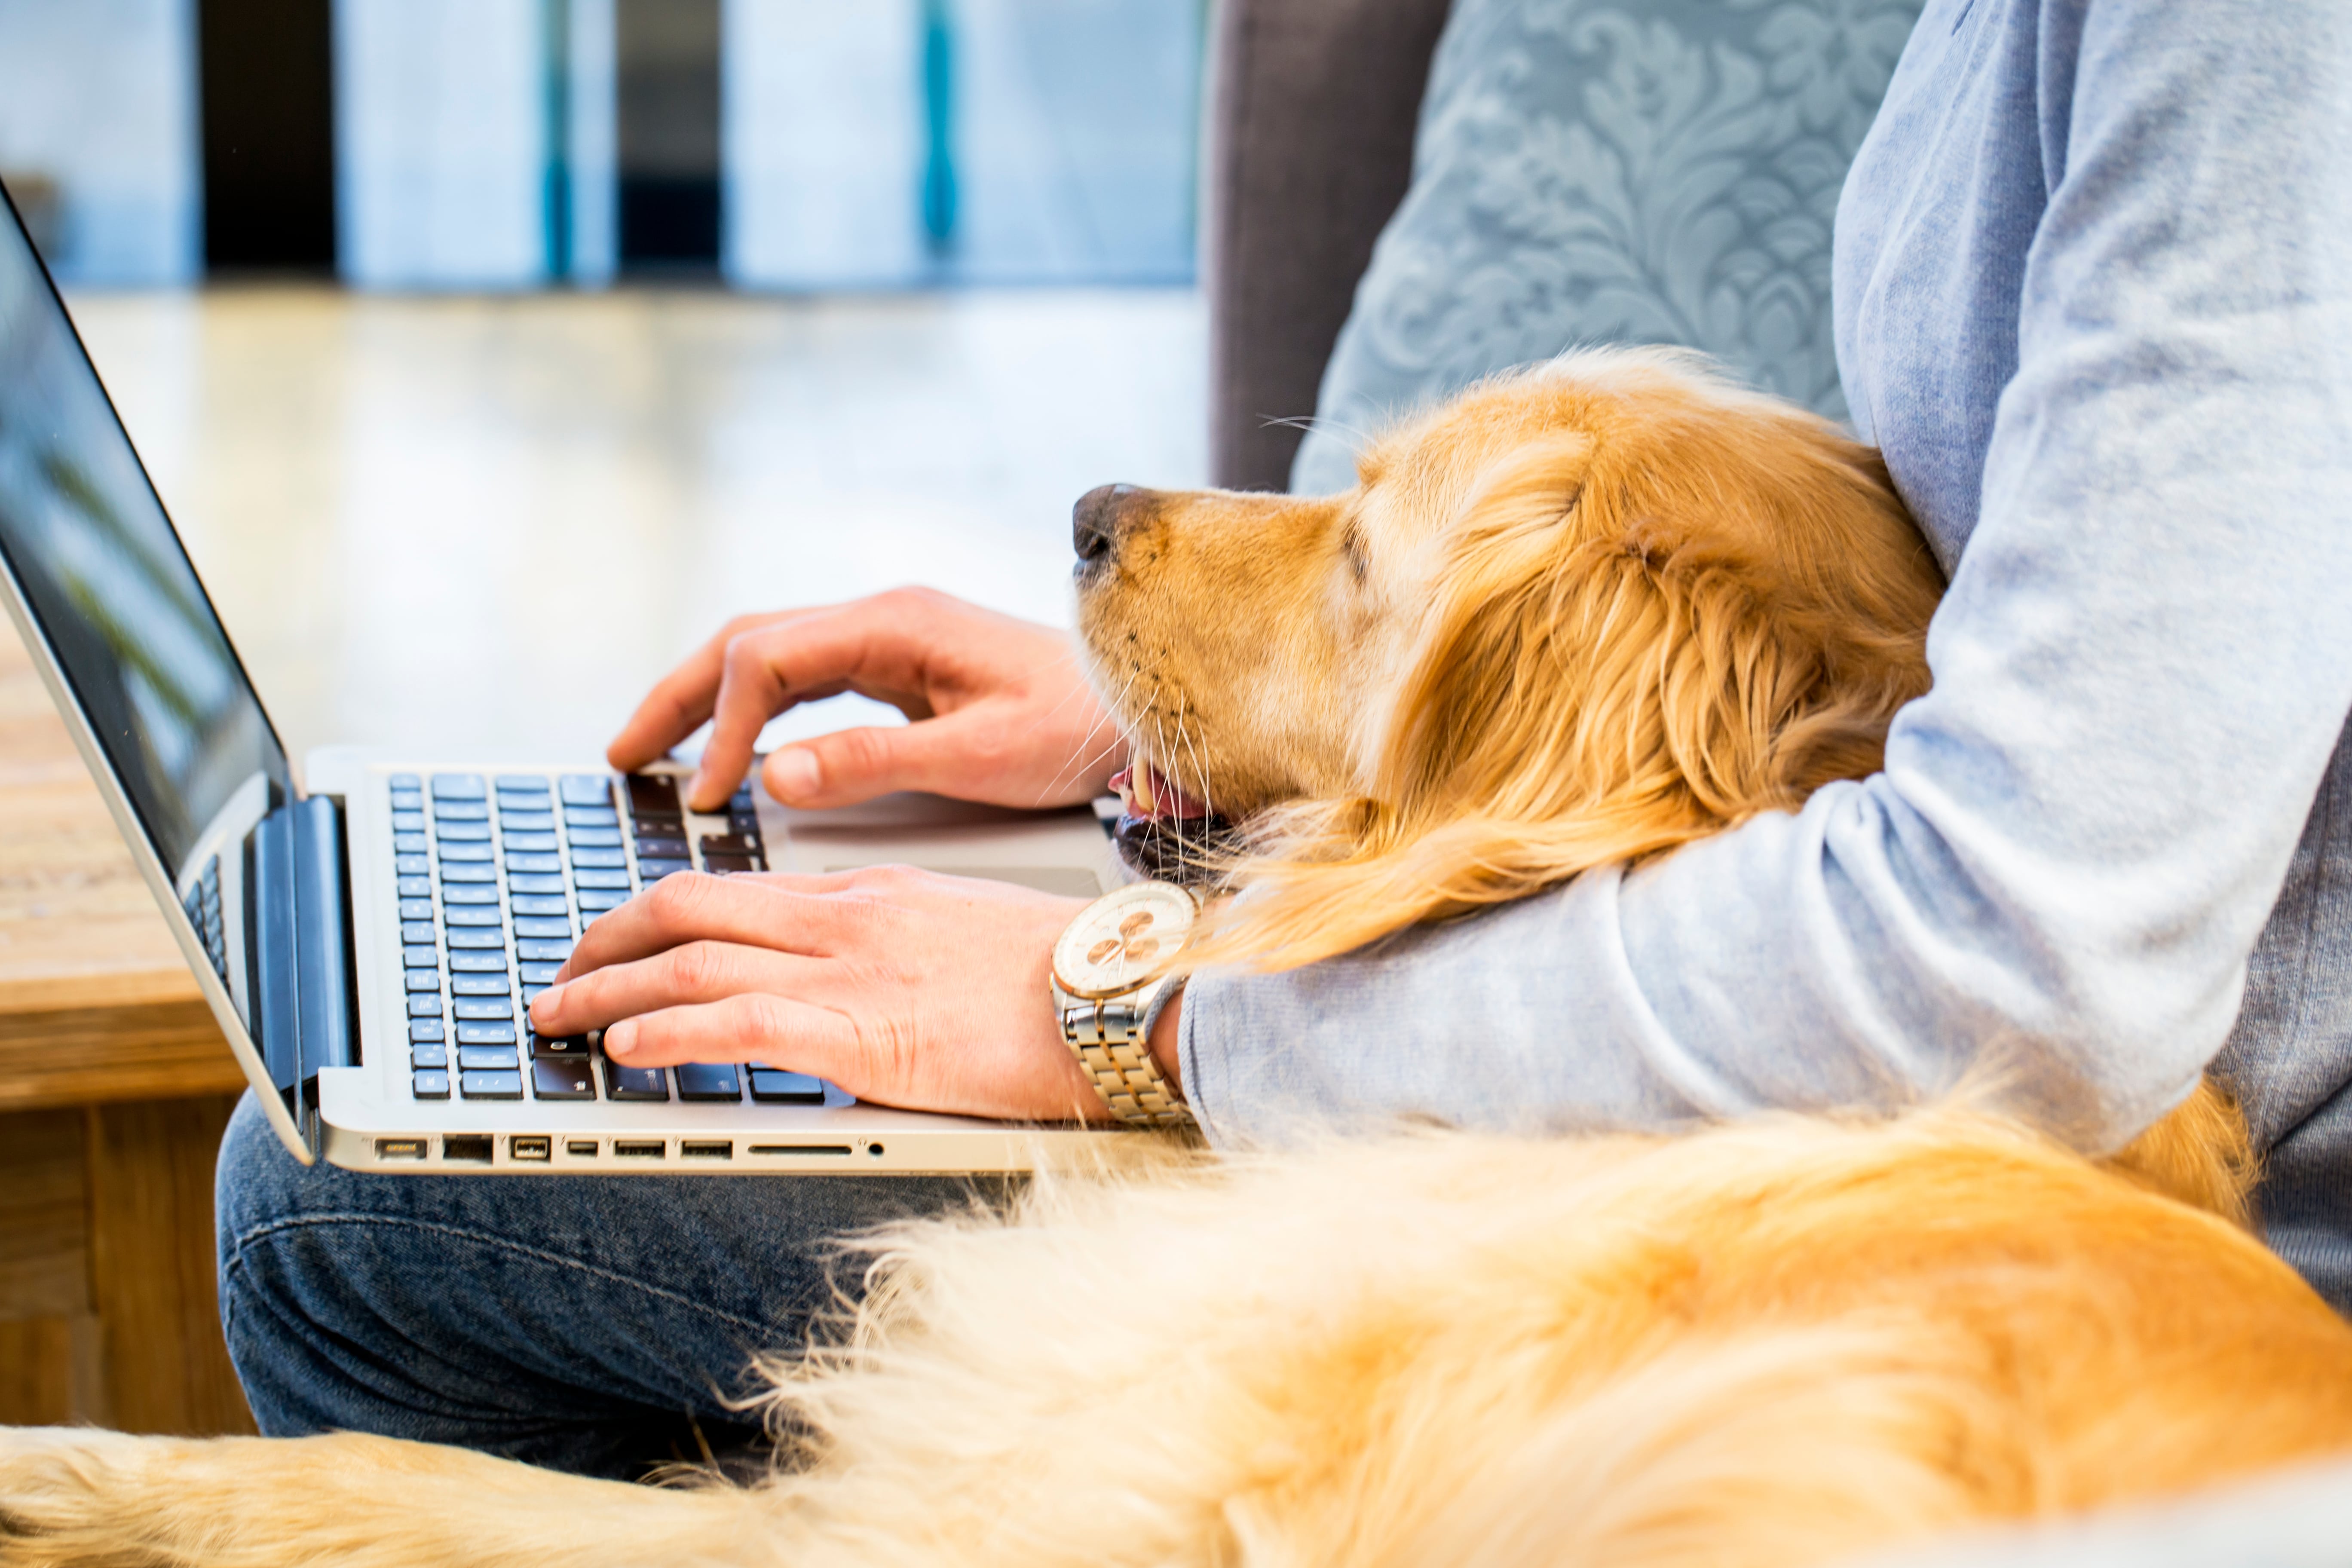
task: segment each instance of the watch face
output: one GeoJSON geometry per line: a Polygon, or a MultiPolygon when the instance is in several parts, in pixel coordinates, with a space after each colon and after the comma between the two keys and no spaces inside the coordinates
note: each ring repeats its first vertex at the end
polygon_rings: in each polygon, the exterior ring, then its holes
{"type": "Polygon", "coordinates": [[[1171,884],[1146,882],[1121,889],[1089,906],[1061,935],[1053,952],[1055,979],[1070,994],[1093,1000],[1117,995],[1139,988],[1168,967],[1181,950],[1197,916],[1197,906],[1191,892],[1171,884]]]}

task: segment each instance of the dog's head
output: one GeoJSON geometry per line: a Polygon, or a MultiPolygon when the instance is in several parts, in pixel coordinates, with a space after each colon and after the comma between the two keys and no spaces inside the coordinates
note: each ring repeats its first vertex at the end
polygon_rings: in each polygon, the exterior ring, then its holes
{"type": "Polygon", "coordinates": [[[1929,685],[1923,644],[1941,578],[1874,454],[1806,411],[1725,383],[1694,356],[1664,350],[1586,351],[1480,387],[1381,438],[1362,455],[1357,488],[1328,498],[1102,488],[1076,509],[1079,625],[1099,689],[1134,742],[1122,844],[1148,870],[1209,868],[1243,891],[1203,951],[1282,968],[1349,950],[1407,925],[1528,893],[1598,864],[1654,855],[1764,810],[1792,808],[1822,782],[1874,772],[1894,710],[1929,685]]]}

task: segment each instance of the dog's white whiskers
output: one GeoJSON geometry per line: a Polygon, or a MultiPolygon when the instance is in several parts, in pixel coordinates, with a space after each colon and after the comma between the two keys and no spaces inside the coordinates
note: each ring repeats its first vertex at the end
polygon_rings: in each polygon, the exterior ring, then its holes
{"type": "Polygon", "coordinates": [[[1125,686],[1116,697],[1102,705],[1101,712],[1077,743],[1073,760],[1063,767],[1038,795],[1035,804],[1041,805],[1060,788],[1065,779],[1081,773],[1112,751],[1126,733],[1119,727],[1118,710],[1142,673],[1139,666],[1132,669],[1125,686]],[[1107,722],[1114,729],[1113,738],[1099,748],[1092,748],[1094,739],[1107,722]]]}

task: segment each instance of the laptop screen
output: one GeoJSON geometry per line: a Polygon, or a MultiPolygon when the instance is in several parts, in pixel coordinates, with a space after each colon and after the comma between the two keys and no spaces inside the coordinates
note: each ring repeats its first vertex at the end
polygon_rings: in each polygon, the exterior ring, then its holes
{"type": "Polygon", "coordinates": [[[0,226],[0,548],[165,869],[178,881],[202,833],[241,786],[258,773],[271,781],[273,804],[291,794],[286,755],[11,204],[0,226]]]}

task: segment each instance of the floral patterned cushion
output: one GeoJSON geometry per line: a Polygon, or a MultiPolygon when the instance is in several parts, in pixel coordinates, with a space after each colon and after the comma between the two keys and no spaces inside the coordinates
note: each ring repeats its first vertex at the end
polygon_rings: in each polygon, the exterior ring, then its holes
{"type": "Polygon", "coordinates": [[[1841,185],[1919,9],[1919,0],[1457,0],[1434,59],[1419,129],[1412,185],[1379,242],[1323,379],[1316,420],[1292,470],[1294,491],[1320,494],[1349,486],[1358,442],[1386,422],[1496,371],[1589,342],[1679,342],[1710,352],[1758,385],[1844,418],[1830,314],[1830,234],[1841,185]]]}

